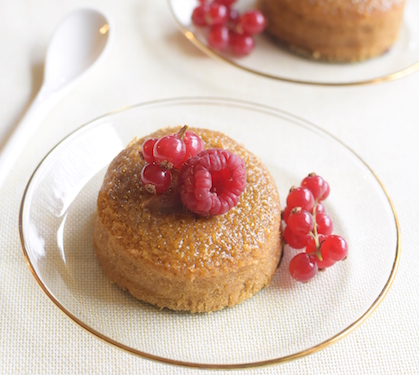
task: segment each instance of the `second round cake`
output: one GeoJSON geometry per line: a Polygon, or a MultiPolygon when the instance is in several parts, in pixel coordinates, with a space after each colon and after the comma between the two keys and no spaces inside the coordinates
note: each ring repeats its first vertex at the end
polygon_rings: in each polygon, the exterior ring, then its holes
{"type": "Polygon", "coordinates": [[[232,139],[218,132],[199,129],[189,129],[201,137],[206,148],[224,148],[240,156],[244,161],[246,169],[246,187],[240,198],[238,205],[223,215],[202,217],[189,212],[180,204],[178,195],[173,193],[154,197],[141,185],[140,174],[145,162],[141,154],[141,145],[148,137],[157,137],[177,131],[173,128],[159,131],[146,138],[135,140],[113,160],[108,169],[98,196],[97,211],[94,232],[94,250],[105,273],[111,280],[140,300],[164,308],[196,312],[213,311],[242,302],[269,284],[277,268],[281,253],[280,227],[281,217],[279,198],[275,182],[267,169],[260,160],[232,139]]]}
{"type": "Polygon", "coordinates": [[[338,62],[353,62],[360,61],[381,55],[390,49],[398,38],[403,16],[405,0],[258,0],[259,9],[266,15],[268,21],[267,32],[272,36],[297,52],[316,59],[338,62]]]}

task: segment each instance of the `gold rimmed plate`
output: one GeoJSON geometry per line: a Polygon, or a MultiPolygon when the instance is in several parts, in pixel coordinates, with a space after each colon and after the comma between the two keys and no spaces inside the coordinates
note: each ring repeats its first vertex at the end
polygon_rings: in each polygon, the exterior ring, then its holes
{"type": "Polygon", "coordinates": [[[400,256],[399,229],[396,214],[385,189],[370,168],[352,151],[337,139],[306,120],[277,109],[249,102],[216,98],[179,98],[144,103],[105,115],[81,127],[58,144],[42,161],[33,174],[25,190],[20,211],[19,227],[24,256],[33,275],[46,295],[71,319],[89,332],[111,344],[140,356],[172,364],[203,368],[243,368],[279,363],[302,357],[332,344],[352,331],[370,316],[388,292],[395,276],[400,256]],[[283,204],[290,186],[298,184],[307,173],[315,171],[329,182],[332,191],[324,205],[335,223],[335,231],[347,239],[351,251],[348,259],[317,275],[310,283],[302,284],[292,281],[287,268],[294,251],[286,246],[284,257],[271,285],[240,305],[210,314],[189,314],[157,309],[136,300],[113,284],[104,275],[92,251],[92,237],[97,195],[108,164],[134,137],[144,136],[159,128],[184,124],[221,131],[235,139],[261,158],[275,177],[283,204]]]}
{"type": "MultiPolygon", "coordinates": [[[[363,62],[344,64],[335,64],[307,59],[295,54],[280,46],[271,39],[263,35],[256,36],[256,47],[250,55],[242,58],[234,58],[231,54],[219,52],[208,47],[206,41],[204,29],[194,26],[191,21],[191,15],[198,2],[194,0],[168,0],[171,11],[181,30],[188,40],[204,52],[214,58],[251,73],[273,79],[296,83],[330,86],[344,86],[379,83],[404,77],[419,70],[419,24],[416,19],[419,12],[419,1],[407,1],[405,11],[403,23],[399,38],[391,50],[383,55],[363,62]]],[[[237,7],[242,10],[254,7],[255,0],[239,0],[237,7]]]]}

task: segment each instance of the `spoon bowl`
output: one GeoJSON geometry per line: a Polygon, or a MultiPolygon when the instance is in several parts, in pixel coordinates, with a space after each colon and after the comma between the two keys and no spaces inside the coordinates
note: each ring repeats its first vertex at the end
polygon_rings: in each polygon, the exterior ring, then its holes
{"type": "Polygon", "coordinates": [[[21,152],[33,135],[38,126],[54,106],[103,60],[109,49],[114,36],[114,27],[111,18],[102,11],[94,8],[81,8],[66,16],[55,31],[50,42],[47,50],[44,71],[44,80],[40,90],[22,119],[17,125],[6,141],[0,155],[0,188],[21,152]]]}
{"type": "Polygon", "coordinates": [[[44,87],[52,92],[60,89],[69,84],[77,78],[81,78],[88,73],[93,66],[103,57],[106,49],[109,45],[108,41],[112,35],[113,27],[111,28],[109,24],[109,18],[102,13],[94,9],[86,8],[72,13],[66,17],[57,29],[52,38],[47,51],[44,74],[44,87]]]}

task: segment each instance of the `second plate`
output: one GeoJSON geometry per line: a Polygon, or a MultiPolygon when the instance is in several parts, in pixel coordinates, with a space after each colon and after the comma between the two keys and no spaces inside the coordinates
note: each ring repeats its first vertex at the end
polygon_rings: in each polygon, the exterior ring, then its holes
{"type": "MultiPolygon", "coordinates": [[[[228,54],[220,53],[207,46],[203,29],[193,25],[191,21],[191,15],[194,8],[198,5],[198,0],[168,0],[172,13],[184,35],[197,47],[212,57],[249,72],[269,78],[296,83],[331,86],[339,86],[378,83],[400,78],[419,70],[419,22],[417,22],[417,14],[419,14],[419,1],[407,1],[404,16],[404,20],[399,39],[390,51],[382,56],[358,63],[348,64],[335,64],[310,60],[292,53],[278,46],[278,44],[263,35],[257,36],[255,49],[250,55],[243,58],[235,58],[228,54]]],[[[240,0],[238,3],[241,10],[251,8],[254,4],[255,0],[240,0]]]]}

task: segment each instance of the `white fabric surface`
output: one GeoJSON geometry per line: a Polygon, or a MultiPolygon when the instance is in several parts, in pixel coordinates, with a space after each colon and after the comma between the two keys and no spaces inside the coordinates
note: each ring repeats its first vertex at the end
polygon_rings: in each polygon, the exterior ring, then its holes
{"type": "MultiPolygon", "coordinates": [[[[417,315],[419,304],[419,287],[417,245],[419,238],[417,228],[419,197],[413,190],[419,183],[418,119],[419,73],[386,84],[335,88],[289,84],[258,77],[210,59],[190,44],[178,30],[165,1],[140,0],[119,2],[107,0],[85,1],[18,0],[0,3],[0,144],[4,141],[41,85],[45,49],[54,27],[67,12],[83,5],[101,6],[113,16],[117,29],[114,44],[107,59],[74,91],[56,106],[40,127],[1,189],[0,242],[0,373],[9,374],[133,374],[192,374],[197,370],[157,363],[131,355],[97,339],[76,325],[57,308],[40,289],[25,263],[21,250],[17,226],[20,202],[24,188],[32,172],[49,149],[70,132],[85,122],[119,107],[156,99],[185,96],[222,96],[259,102],[294,113],[315,123],[339,138],[361,156],[379,176],[393,201],[401,224],[402,254],[399,270],[393,286],[384,301],[366,322],[344,339],[325,349],[302,359],[272,367],[247,370],[250,374],[415,374],[419,373],[419,322],[417,315]]],[[[209,374],[221,371],[201,371],[209,374]]]]}

